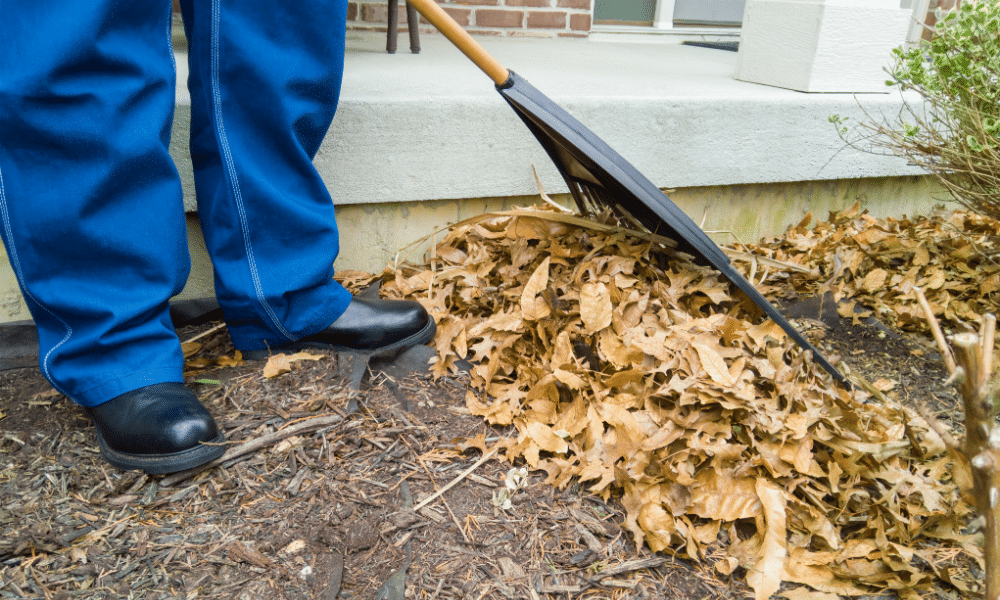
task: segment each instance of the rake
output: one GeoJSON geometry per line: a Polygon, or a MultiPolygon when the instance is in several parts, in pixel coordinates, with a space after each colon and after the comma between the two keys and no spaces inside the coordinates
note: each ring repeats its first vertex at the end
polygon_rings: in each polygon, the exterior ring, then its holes
{"type": "Polygon", "coordinates": [[[814,361],[845,386],[850,387],[844,375],[831,365],[778,311],[765,297],[732,266],[728,257],[699,227],[656,186],[589,129],[525,80],[499,63],[433,0],[409,0],[410,4],[483,71],[495,84],[499,92],[538,140],[562,175],[580,211],[585,214],[597,214],[608,208],[621,218],[641,226],[648,231],[675,239],[678,249],[694,256],[697,262],[711,265],[736,286],[801,347],[812,352],[814,361]]]}

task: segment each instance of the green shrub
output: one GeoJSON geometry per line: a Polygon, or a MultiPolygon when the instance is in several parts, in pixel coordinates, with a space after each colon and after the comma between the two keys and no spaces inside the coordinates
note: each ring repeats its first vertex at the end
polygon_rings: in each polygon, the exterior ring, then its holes
{"type": "Polygon", "coordinates": [[[870,116],[853,134],[839,117],[831,117],[843,139],[853,146],[869,150],[879,150],[902,156],[933,174],[959,203],[980,214],[1000,220],[1000,2],[965,0],[959,9],[948,13],[938,22],[933,39],[911,49],[896,48],[893,52],[895,60],[890,72],[893,80],[885,83],[917,92],[924,102],[907,104],[902,112],[894,118],[877,121],[870,116]]]}

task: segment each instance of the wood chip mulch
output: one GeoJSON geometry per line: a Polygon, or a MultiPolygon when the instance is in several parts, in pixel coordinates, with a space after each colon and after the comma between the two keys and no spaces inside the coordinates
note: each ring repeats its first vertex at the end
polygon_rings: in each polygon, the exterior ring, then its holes
{"type": "MultiPolygon", "coordinates": [[[[621,527],[625,511],[616,501],[605,502],[575,485],[560,491],[543,484],[545,473],[530,475],[505,511],[494,504],[512,466],[492,457],[463,477],[454,487],[415,512],[410,508],[457,479],[480,460],[479,452],[459,453],[456,442],[481,435],[490,440],[510,433],[490,428],[465,409],[466,382],[459,376],[432,381],[422,374],[396,379],[370,373],[360,392],[349,391],[340,377],[335,354],[296,364],[292,372],[271,380],[262,376],[262,361],[191,374],[191,379],[219,383],[190,383],[213,412],[233,447],[265,438],[274,442],[195,476],[151,476],[114,469],[100,459],[92,427],[80,409],[51,389],[34,368],[0,372],[0,598],[130,598],[141,599],[246,598],[508,599],[513,598],[750,598],[746,584],[701,565],[638,549],[621,527]],[[334,424],[313,430],[302,426],[322,418],[334,424]],[[353,399],[360,408],[356,413],[345,412],[353,399]],[[304,434],[282,435],[296,425],[304,434]]],[[[221,355],[231,351],[224,329],[211,345],[221,355]]]]}

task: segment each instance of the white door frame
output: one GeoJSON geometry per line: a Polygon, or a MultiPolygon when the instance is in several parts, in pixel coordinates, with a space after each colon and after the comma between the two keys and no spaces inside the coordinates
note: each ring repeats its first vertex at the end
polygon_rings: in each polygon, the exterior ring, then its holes
{"type": "Polygon", "coordinates": [[[673,17],[675,6],[675,0],[658,0],[654,15],[653,27],[657,29],[673,29],[673,17]]]}
{"type": "Polygon", "coordinates": [[[674,27],[673,18],[676,0],[657,0],[652,26],[604,25],[593,25],[588,40],[595,42],[621,42],[678,43],[685,40],[702,41],[738,41],[740,36],[740,27],[674,27]]]}

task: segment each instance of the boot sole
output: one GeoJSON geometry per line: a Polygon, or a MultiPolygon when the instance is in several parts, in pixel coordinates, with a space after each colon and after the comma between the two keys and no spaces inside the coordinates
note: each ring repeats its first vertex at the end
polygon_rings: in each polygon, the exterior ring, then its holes
{"type": "Polygon", "coordinates": [[[207,444],[200,444],[184,451],[167,454],[132,454],[117,451],[109,447],[97,429],[98,444],[103,458],[112,465],[123,470],[140,470],[148,474],[164,474],[182,471],[202,465],[223,455],[226,450],[226,446],[214,444],[221,444],[226,440],[221,432],[216,438],[207,444]]]}
{"type": "Polygon", "coordinates": [[[423,345],[432,340],[436,332],[436,322],[430,317],[427,325],[418,332],[406,338],[385,346],[367,350],[310,341],[298,341],[275,348],[245,351],[240,351],[245,360],[265,360],[272,355],[309,349],[327,349],[339,352],[346,352],[364,355],[372,358],[383,357],[395,354],[414,346],[423,345]]]}

